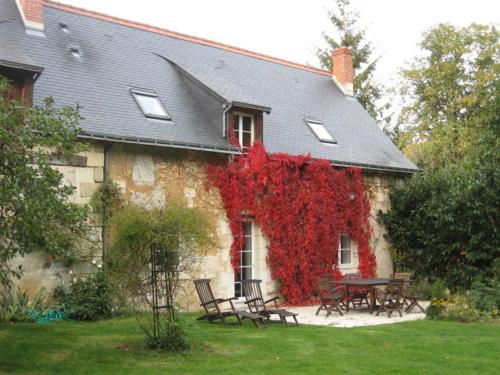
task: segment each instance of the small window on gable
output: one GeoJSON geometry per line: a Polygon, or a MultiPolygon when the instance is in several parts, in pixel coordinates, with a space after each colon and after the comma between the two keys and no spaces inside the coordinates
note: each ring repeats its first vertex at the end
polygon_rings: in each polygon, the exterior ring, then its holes
{"type": "Polygon", "coordinates": [[[236,138],[239,144],[244,151],[250,147],[253,143],[255,138],[254,116],[240,113],[236,113],[233,128],[236,138]]]}
{"type": "Polygon", "coordinates": [[[336,144],[337,142],[335,139],[329,132],[324,125],[324,124],[317,120],[307,119],[304,120],[315,135],[321,142],[328,143],[336,144]]]}
{"type": "Polygon", "coordinates": [[[133,96],[142,111],[146,117],[151,118],[157,119],[170,120],[170,116],[163,105],[160,101],[157,94],[150,92],[135,90],[131,90],[133,96]]]}

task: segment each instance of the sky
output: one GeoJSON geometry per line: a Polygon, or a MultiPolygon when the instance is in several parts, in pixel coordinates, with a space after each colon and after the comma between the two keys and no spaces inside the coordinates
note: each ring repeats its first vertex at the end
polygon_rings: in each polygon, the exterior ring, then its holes
{"type": "MultiPolygon", "coordinates": [[[[331,33],[333,29],[325,12],[334,7],[334,0],[208,0],[56,0],[61,2],[132,20],[150,24],[171,30],[209,39],[296,62],[317,66],[318,62],[314,52],[318,46],[323,47],[322,31],[331,33]]],[[[488,0],[351,0],[351,4],[360,14],[361,24],[366,30],[367,36],[374,46],[374,57],[380,57],[375,77],[377,81],[389,86],[394,82],[399,69],[412,60],[419,53],[418,44],[423,32],[432,26],[442,22],[463,26],[471,23],[492,23],[500,26],[500,1],[488,0]]]]}

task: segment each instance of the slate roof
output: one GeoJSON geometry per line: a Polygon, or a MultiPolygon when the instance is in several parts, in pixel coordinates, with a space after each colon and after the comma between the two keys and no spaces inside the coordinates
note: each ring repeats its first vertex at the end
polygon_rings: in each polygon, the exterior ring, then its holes
{"type": "Polygon", "coordinates": [[[0,34],[0,66],[8,67],[13,68],[20,69],[37,73],[41,72],[43,68],[35,65],[33,61],[27,56],[23,53],[15,46],[3,39],[0,34]]]}
{"type": "Polygon", "coordinates": [[[181,147],[198,148],[223,152],[237,152],[222,135],[223,104],[231,102],[261,108],[270,114],[264,113],[264,143],[268,151],[301,154],[310,153],[313,157],[327,159],[339,165],[354,165],[370,168],[409,172],[417,170],[415,165],[406,159],[385,135],[356,99],[344,96],[329,75],[325,72],[234,48],[227,48],[218,44],[109,17],[76,10],[70,7],[49,3],[44,6],[45,37],[27,35],[13,0],[0,0],[0,36],[44,70],[35,86],[34,103],[39,105],[44,97],[51,95],[59,105],[79,103],[84,120],[81,125],[86,137],[181,147]],[[145,118],[129,92],[132,87],[156,92],[171,116],[173,121],[154,120],[145,118]],[[319,141],[304,122],[305,117],[320,119],[337,141],[338,145],[324,144],[319,141]],[[78,50],[79,57],[73,56],[71,49],[78,50]],[[61,23],[68,26],[64,32],[61,23]]]}

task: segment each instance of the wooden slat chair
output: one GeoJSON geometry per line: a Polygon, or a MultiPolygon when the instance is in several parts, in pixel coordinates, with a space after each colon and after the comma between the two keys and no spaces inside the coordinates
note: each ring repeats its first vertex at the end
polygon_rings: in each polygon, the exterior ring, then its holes
{"type": "Polygon", "coordinates": [[[384,290],[377,288],[374,289],[380,294],[377,297],[380,307],[376,315],[378,315],[383,312],[387,312],[389,318],[391,317],[393,312],[397,311],[402,318],[403,301],[402,300],[402,292],[404,280],[400,279],[391,279],[388,283],[384,290]]]}
{"type": "Polygon", "coordinates": [[[345,307],[344,300],[347,296],[345,286],[334,287],[332,281],[331,276],[324,276],[317,279],[317,291],[320,301],[320,305],[316,312],[316,317],[320,311],[325,310],[327,313],[326,317],[328,317],[332,312],[337,311],[342,317],[343,315],[341,308],[345,307]]]}
{"type": "Polygon", "coordinates": [[[240,325],[241,324],[241,320],[237,313],[237,312],[232,301],[236,299],[235,297],[225,299],[215,298],[210,286],[210,279],[197,279],[199,280],[194,280],[194,282],[201,304],[205,311],[205,315],[201,316],[196,320],[208,320],[211,324],[215,320],[221,320],[226,325],[226,318],[231,317],[235,317],[240,325]],[[221,309],[220,305],[229,301],[230,306],[230,310],[225,310],[221,309]]]}
{"type": "Polygon", "coordinates": [[[251,313],[258,314],[265,317],[269,320],[271,315],[278,315],[282,323],[288,325],[286,318],[289,317],[293,317],[296,325],[298,325],[297,314],[278,307],[277,301],[280,297],[274,297],[267,300],[264,300],[261,289],[261,280],[255,279],[242,280],[242,286],[246,301],[245,301],[251,313]],[[267,305],[272,302],[273,304],[272,308],[267,305]]]}
{"type": "MultiPolygon", "coordinates": [[[[370,290],[360,288],[351,286],[349,291],[349,295],[347,300],[347,304],[348,303],[352,302],[353,308],[360,307],[364,304],[368,307],[371,307],[369,302],[368,297],[370,290]],[[357,306],[356,304],[357,301],[357,306]]],[[[361,275],[359,271],[350,273],[343,274],[346,280],[351,280],[362,279],[361,275]]]]}
{"type": "Polygon", "coordinates": [[[408,313],[415,307],[418,307],[422,313],[425,313],[425,309],[419,304],[419,300],[417,296],[413,293],[411,284],[412,282],[411,277],[411,273],[395,272],[393,276],[395,280],[396,279],[400,279],[404,280],[403,288],[402,293],[403,303],[406,307],[405,312],[408,313]]]}

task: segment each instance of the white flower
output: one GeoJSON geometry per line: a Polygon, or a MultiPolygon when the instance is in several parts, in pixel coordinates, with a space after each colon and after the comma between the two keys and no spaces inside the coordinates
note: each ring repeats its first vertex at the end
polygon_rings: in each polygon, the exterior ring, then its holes
{"type": "Polygon", "coordinates": [[[71,270],[69,270],[69,274],[72,275],[73,273],[73,271],[71,270]]]}
{"type": "Polygon", "coordinates": [[[96,260],[94,259],[90,262],[95,265],[96,264],[96,260]]]}
{"type": "Polygon", "coordinates": [[[100,269],[101,267],[102,269],[102,265],[100,264],[96,266],[100,269]]]}

